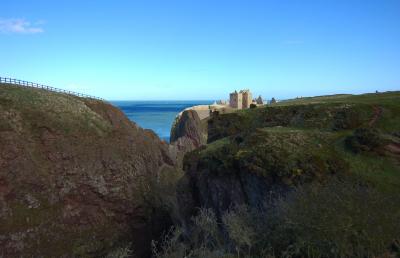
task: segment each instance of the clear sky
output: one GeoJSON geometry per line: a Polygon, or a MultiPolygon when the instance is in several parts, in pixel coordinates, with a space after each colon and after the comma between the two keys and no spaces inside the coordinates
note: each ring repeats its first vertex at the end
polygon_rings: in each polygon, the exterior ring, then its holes
{"type": "Polygon", "coordinates": [[[112,100],[156,100],[213,99],[228,98],[228,93],[236,89],[250,88],[255,95],[261,94],[266,98],[284,98],[339,93],[356,93],[392,90],[400,90],[400,0],[276,0],[272,1],[264,0],[163,0],[101,1],[67,0],[63,1],[43,0],[0,0],[0,76],[4,76],[38,82],[94,95],[112,100]]]}

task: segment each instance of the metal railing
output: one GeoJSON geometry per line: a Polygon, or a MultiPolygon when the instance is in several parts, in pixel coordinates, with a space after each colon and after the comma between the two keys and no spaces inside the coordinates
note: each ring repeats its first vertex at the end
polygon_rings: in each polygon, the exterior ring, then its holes
{"type": "Polygon", "coordinates": [[[0,77],[0,83],[16,85],[24,87],[38,88],[43,89],[50,91],[67,94],[77,96],[79,97],[93,99],[98,100],[105,101],[105,99],[89,95],[71,91],[57,88],[49,86],[31,82],[15,79],[10,78],[0,77]]]}

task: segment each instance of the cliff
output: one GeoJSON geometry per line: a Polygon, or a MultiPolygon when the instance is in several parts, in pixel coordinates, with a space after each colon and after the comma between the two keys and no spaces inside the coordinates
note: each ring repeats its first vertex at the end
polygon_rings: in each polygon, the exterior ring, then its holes
{"type": "Polygon", "coordinates": [[[169,154],[168,145],[162,142],[153,132],[141,129],[125,117],[122,112],[108,103],[36,89],[4,85],[0,86],[0,256],[10,257],[23,256],[67,257],[78,256],[99,256],[120,245],[132,243],[135,253],[141,256],[149,252],[151,239],[156,238],[169,222],[162,223],[162,215],[153,213],[149,214],[145,198],[148,179],[156,178],[167,169],[175,165],[169,154]],[[155,223],[151,217],[161,216],[155,223]]]}
{"type": "Polygon", "coordinates": [[[186,154],[183,161],[184,177],[179,181],[178,192],[179,208],[182,214],[183,236],[197,241],[186,241],[187,252],[230,255],[241,250],[241,257],[258,257],[265,254],[266,250],[274,250],[274,257],[285,257],[288,253],[296,257],[308,257],[310,251],[323,257],[335,257],[334,253],[326,254],[336,249],[338,256],[349,257],[384,253],[391,250],[397,250],[400,227],[395,221],[399,220],[400,209],[390,204],[399,201],[400,175],[400,92],[389,92],[377,94],[325,96],[292,100],[262,107],[213,116],[207,120],[207,143],[186,154]],[[375,226],[369,227],[372,222],[375,226]]]}
{"type": "MultiPolygon", "coordinates": [[[[192,109],[187,109],[180,113],[176,118],[172,126],[170,139],[171,147],[175,151],[176,155],[177,163],[181,164],[184,154],[188,152],[192,151],[206,144],[207,140],[207,122],[208,118],[207,116],[200,119],[197,111],[192,109]]],[[[202,111],[203,112],[209,112],[208,110],[202,111]]]]}
{"type": "MultiPolygon", "coordinates": [[[[397,111],[398,107],[396,103],[400,98],[399,93],[386,93],[388,94],[357,96],[342,96],[308,99],[301,102],[293,101],[255,109],[250,109],[228,114],[212,116],[208,121],[208,145],[186,155],[184,161],[184,168],[191,184],[196,207],[211,207],[219,214],[231,206],[246,203],[255,207],[263,202],[266,196],[278,196],[292,187],[308,182],[324,180],[328,177],[337,174],[359,173],[352,167],[354,160],[348,157],[346,148],[363,148],[375,154],[370,160],[388,158],[397,170],[396,161],[400,161],[399,115],[397,111]],[[352,144],[353,147],[345,147],[343,143],[352,144]],[[374,141],[374,146],[365,146],[374,141]]],[[[399,177],[394,182],[399,182],[399,177]]]]}
{"type": "Polygon", "coordinates": [[[400,193],[400,92],[358,95],[340,95],[298,99],[252,109],[200,117],[195,110],[186,110],[178,117],[171,131],[171,145],[164,143],[151,131],[142,129],[127,119],[120,110],[104,102],[34,89],[0,84],[0,256],[90,257],[102,256],[119,247],[131,246],[135,257],[147,257],[150,251],[150,241],[159,239],[163,231],[169,232],[162,242],[154,245],[156,257],[242,257],[308,257],[310,253],[316,257],[389,257],[400,251],[400,211],[398,206],[400,193]],[[166,230],[174,222],[174,230],[166,230]]]}

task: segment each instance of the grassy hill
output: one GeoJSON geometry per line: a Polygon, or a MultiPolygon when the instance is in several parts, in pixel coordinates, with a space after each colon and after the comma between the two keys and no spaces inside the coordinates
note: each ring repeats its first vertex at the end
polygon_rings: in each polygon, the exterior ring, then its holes
{"type": "MultiPolygon", "coordinates": [[[[230,139],[240,135],[244,138],[258,136],[257,141],[242,147],[253,155],[258,146],[266,144],[274,152],[280,149],[290,151],[289,148],[293,148],[288,142],[296,133],[299,147],[293,149],[293,152],[301,151],[301,148],[307,148],[308,152],[312,151],[312,147],[306,146],[300,139],[311,133],[317,134],[312,139],[323,138],[330,149],[334,150],[337,156],[348,162],[350,172],[386,189],[396,191],[400,188],[400,169],[399,165],[400,157],[400,92],[389,92],[387,93],[356,95],[343,95],[325,96],[290,100],[255,109],[249,109],[216,117],[209,121],[209,140],[210,144],[208,148],[213,149],[214,141],[226,137],[230,139]],[[280,142],[283,146],[278,147],[273,146],[280,142]],[[272,144],[270,139],[274,139],[272,144]]],[[[328,148],[321,148],[317,152],[323,154],[328,148]]],[[[314,147],[321,143],[315,142],[314,147]]]]}
{"type": "Polygon", "coordinates": [[[105,102],[37,89],[3,84],[0,87],[0,257],[102,257],[119,246],[133,246],[136,255],[144,257],[150,252],[150,243],[159,233],[157,228],[164,226],[164,221],[158,218],[155,224],[152,218],[158,214],[158,210],[148,208],[148,201],[143,200],[148,190],[143,185],[174,165],[169,155],[168,146],[164,143],[152,132],[143,129],[134,124],[118,109],[105,102]]]}
{"type": "MultiPolygon", "coordinates": [[[[170,241],[166,257],[182,257],[179,253],[192,253],[192,257],[290,257],[393,257],[400,252],[400,165],[400,91],[374,94],[322,96],[289,100],[266,106],[227,114],[215,114],[208,121],[208,144],[186,155],[184,159],[185,176],[180,185],[180,207],[187,219],[183,223],[188,228],[189,240],[181,244],[179,252],[170,241]]],[[[176,231],[174,237],[180,236],[176,231]]]]}

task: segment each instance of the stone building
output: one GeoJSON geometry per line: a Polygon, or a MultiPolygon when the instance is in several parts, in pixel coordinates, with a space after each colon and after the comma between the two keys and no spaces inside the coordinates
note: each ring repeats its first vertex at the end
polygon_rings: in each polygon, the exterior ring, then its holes
{"type": "Polygon", "coordinates": [[[229,103],[230,107],[240,109],[242,109],[242,97],[243,97],[241,93],[238,93],[236,90],[232,93],[230,93],[230,99],[229,103]]]}
{"type": "Polygon", "coordinates": [[[242,109],[249,108],[251,103],[252,103],[252,95],[250,91],[251,90],[242,90],[239,92],[237,92],[236,90],[232,93],[230,93],[230,99],[229,103],[230,107],[238,109],[242,109]]]}
{"type": "Polygon", "coordinates": [[[255,103],[261,105],[264,104],[264,102],[260,94],[259,96],[255,101],[257,102],[255,103]]]}
{"type": "Polygon", "coordinates": [[[250,90],[246,89],[248,90],[241,90],[240,92],[242,95],[242,107],[243,109],[251,107],[250,106],[251,103],[252,105],[252,95],[250,91],[250,90]]]}

